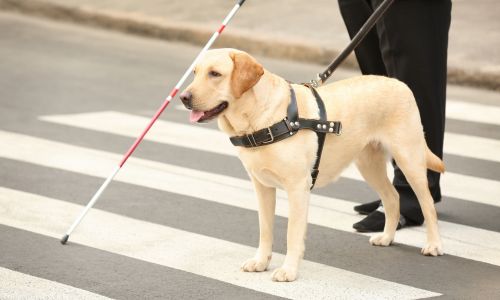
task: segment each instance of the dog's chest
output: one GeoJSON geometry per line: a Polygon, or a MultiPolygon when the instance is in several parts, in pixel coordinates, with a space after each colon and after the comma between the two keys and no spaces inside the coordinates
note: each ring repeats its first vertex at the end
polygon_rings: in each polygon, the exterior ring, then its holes
{"type": "Polygon", "coordinates": [[[256,170],[252,172],[251,171],[252,176],[265,186],[279,188],[283,188],[283,183],[281,178],[271,170],[267,169],[263,169],[259,170],[256,170]]]}
{"type": "Polygon", "coordinates": [[[302,182],[309,177],[314,158],[315,144],[301,143],[297,144],[297,142],[302,142],[304,137],[302,135],[286,140],[261,148],[245,149],[241,149],[239,155],[242,162],[250,176],[257,180],[265,186],[280,188],[285,188],[293,183],[302,182]]]}
{"type": "Polygon", "coordinates": [[[245,168],[251,177],[257,180],[264,185],[269,187],[273,187],[282,188],[283,186],[283,175],[282,177],[283,169],[281,161],[280,163],[280,158],[275,157],[272,153],[260,153],[256,151],[241,151],[240,154],[240,158],[245,168]]]}

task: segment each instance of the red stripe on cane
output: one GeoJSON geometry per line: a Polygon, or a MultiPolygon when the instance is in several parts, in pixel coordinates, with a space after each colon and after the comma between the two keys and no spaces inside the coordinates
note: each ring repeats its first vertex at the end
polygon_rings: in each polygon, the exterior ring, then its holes
{"type": "Polygon", "coordinates": [[[217,32],[220,34],[221,34],[223,30],[224,30],[226,26],[225,25],[221,25],[221,26],[217,32]]]}
{"type": "Polygon", "coordinates": [[[174,88],[170,94],[169,96],[172,98],[174,98],[176,94],[177,94],[179,90],[178,88],[174,88]]]}
{"type": "Polygon", "coordinates": [[[134,144],[130,147],[120,163],[119,164],[120,169],[125,163],[138,146],[152,126],[156,121],[169,104],[171,99],[176,95],[179,90],[178,88],[174,88],[169,95],[170,99],[167,98],[162,105],[155,114],[145,129],[139,137],[135,140],[134,144]]]}

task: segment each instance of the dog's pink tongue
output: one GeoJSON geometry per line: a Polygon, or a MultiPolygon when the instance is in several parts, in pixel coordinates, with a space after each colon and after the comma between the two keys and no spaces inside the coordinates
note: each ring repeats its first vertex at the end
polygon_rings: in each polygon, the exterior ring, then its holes
{"type": "Polygon", "coordinates": [[[197,122],[203,117],[204,113],[205,112],[192,110],[190,113],[190,122],[193,123],[197,122]]]}

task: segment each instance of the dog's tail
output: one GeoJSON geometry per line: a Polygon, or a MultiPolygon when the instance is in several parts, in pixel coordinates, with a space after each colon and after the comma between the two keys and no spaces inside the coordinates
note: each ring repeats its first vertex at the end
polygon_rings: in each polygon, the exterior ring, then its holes
{"type": "Polygon", "coordinates": [[[426,158],[427,168],[433,171],[440,173],[444,173],[445,171],[445,166],[442,160],[438,157],[426,146],[426,158]]]}

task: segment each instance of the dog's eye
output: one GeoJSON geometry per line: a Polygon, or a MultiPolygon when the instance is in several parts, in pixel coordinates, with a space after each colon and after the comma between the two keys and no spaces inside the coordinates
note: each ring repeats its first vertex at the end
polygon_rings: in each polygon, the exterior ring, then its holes
{"type": "Polygon", "coordinates": [[[210,71],[209,74],[210,77],[218,77],[222,76],[222,74],[216,71],[210,71]]]}

